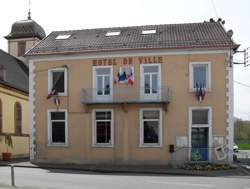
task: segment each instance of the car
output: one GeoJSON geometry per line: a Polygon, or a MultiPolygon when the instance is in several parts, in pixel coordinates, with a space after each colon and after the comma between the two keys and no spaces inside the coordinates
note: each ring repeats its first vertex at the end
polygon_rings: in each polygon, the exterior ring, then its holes
{"type": "Polygon", "coordinates": [[[233,147],[233,151],[236,152],[238,152],[238,148],[237,144],[234,143],[233,147]]]}

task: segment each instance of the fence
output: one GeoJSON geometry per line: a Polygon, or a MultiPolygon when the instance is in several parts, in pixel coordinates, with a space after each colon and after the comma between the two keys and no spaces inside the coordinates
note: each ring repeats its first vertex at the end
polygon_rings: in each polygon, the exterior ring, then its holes
{"type": "Polygon", "coordinates": [[[235,153],[235,161],[239,163],[245,163],[249,164],[250,162],[250,150],[245,150],[247,151],[243,150],[239,150],[239,151],[235,153]]]}
{"type": "Polygon", "coordinates": [[[170,87],[166,86],[162,86],[161,88],[157,88],[153,89],[154,88],[132,87],[108,88],[104,89],[88,88],[82,89],[82,103],[85,104],[93,104],[108,103],[112,104],[127,103],[169,103],[170,101],[170,87]]]}
{"type": "Polygon", "coordinates": [[[234,139],[234,140],[236,144],[245,143],[250,144],[250,139],[234,139]]]}

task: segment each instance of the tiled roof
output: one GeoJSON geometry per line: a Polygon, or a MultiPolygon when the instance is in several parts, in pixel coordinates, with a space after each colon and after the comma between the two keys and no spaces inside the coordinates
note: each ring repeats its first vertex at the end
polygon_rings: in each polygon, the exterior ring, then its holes
{"type": "Polygon", "coordinates": [[[4,38],[9,39],[14,39],[28,37],[36,37],[40,39],[40,40],[44,38],[46,36],[45,32],[42,27],[33,20],[29,19],[27,20],[23,20],[16,22],[12,25],[11,32],[4,38]]]}
{"type": "Polygon", "coordinates": [[[7,53],[0,49],[0,83],[8,86],[22,91],[26,93],[28,93],[29,89],[29,72],[28,68],[23,62],[7,53]],[[6,70],[6,78],[4,81],[3,76],[2,68],[3,66],[6,70]]]}
{"type": "Polygon", "coordinates": [[[230,46],[235,48],[238,46],[228,37],[224,28],[220,22],[205,22],[203,23],[173,24],[163,25],[151,25],[145,26],[123,27],[107,28],[95,29],[77,30],[67,31],[54,31],[26,54],[27,56],[47,54],[80,53],[89,52],[129,50],[140,49],[165,49],[188,48],[198,48],[221,47],[228,47],[230,46]],[[107,37],[106,33],[110,31],[120,31],[120,35],[107,37]],[[142,30],[149,30],[152,29],[156,29],[156,34],[142,34],[142,30]],[[69,39],[55,39],[59,35],[70,35],[69,39]]]}

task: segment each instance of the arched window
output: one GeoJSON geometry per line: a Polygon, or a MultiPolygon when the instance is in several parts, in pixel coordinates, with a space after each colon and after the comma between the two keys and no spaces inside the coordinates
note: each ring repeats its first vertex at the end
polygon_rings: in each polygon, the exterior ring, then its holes
{"type": "Polygon", "coordinates": [[[0,98],[0,132],[1,134],[3,129],[2,126],[3,128],[2,123],[2,102],[0,98]]]}
{"type": "Polygon", "coordinates": [[[22,134],[22,124],[21,126],[22,120],[22,113],[21,104],[18,102],[16,102],[14,106],[14,110],[15,126],[15,134],[20,135],[22,134]]]}

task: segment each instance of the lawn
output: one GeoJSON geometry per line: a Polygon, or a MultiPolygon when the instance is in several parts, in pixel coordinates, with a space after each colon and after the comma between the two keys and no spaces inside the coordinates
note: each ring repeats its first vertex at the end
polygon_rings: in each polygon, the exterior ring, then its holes
{"type": "Polygon", "coordinates": [[[241,150],[250,150],[250,144],[248,143],[240,143],[242,144],[237,144],[240,151],[241,150]]]}

